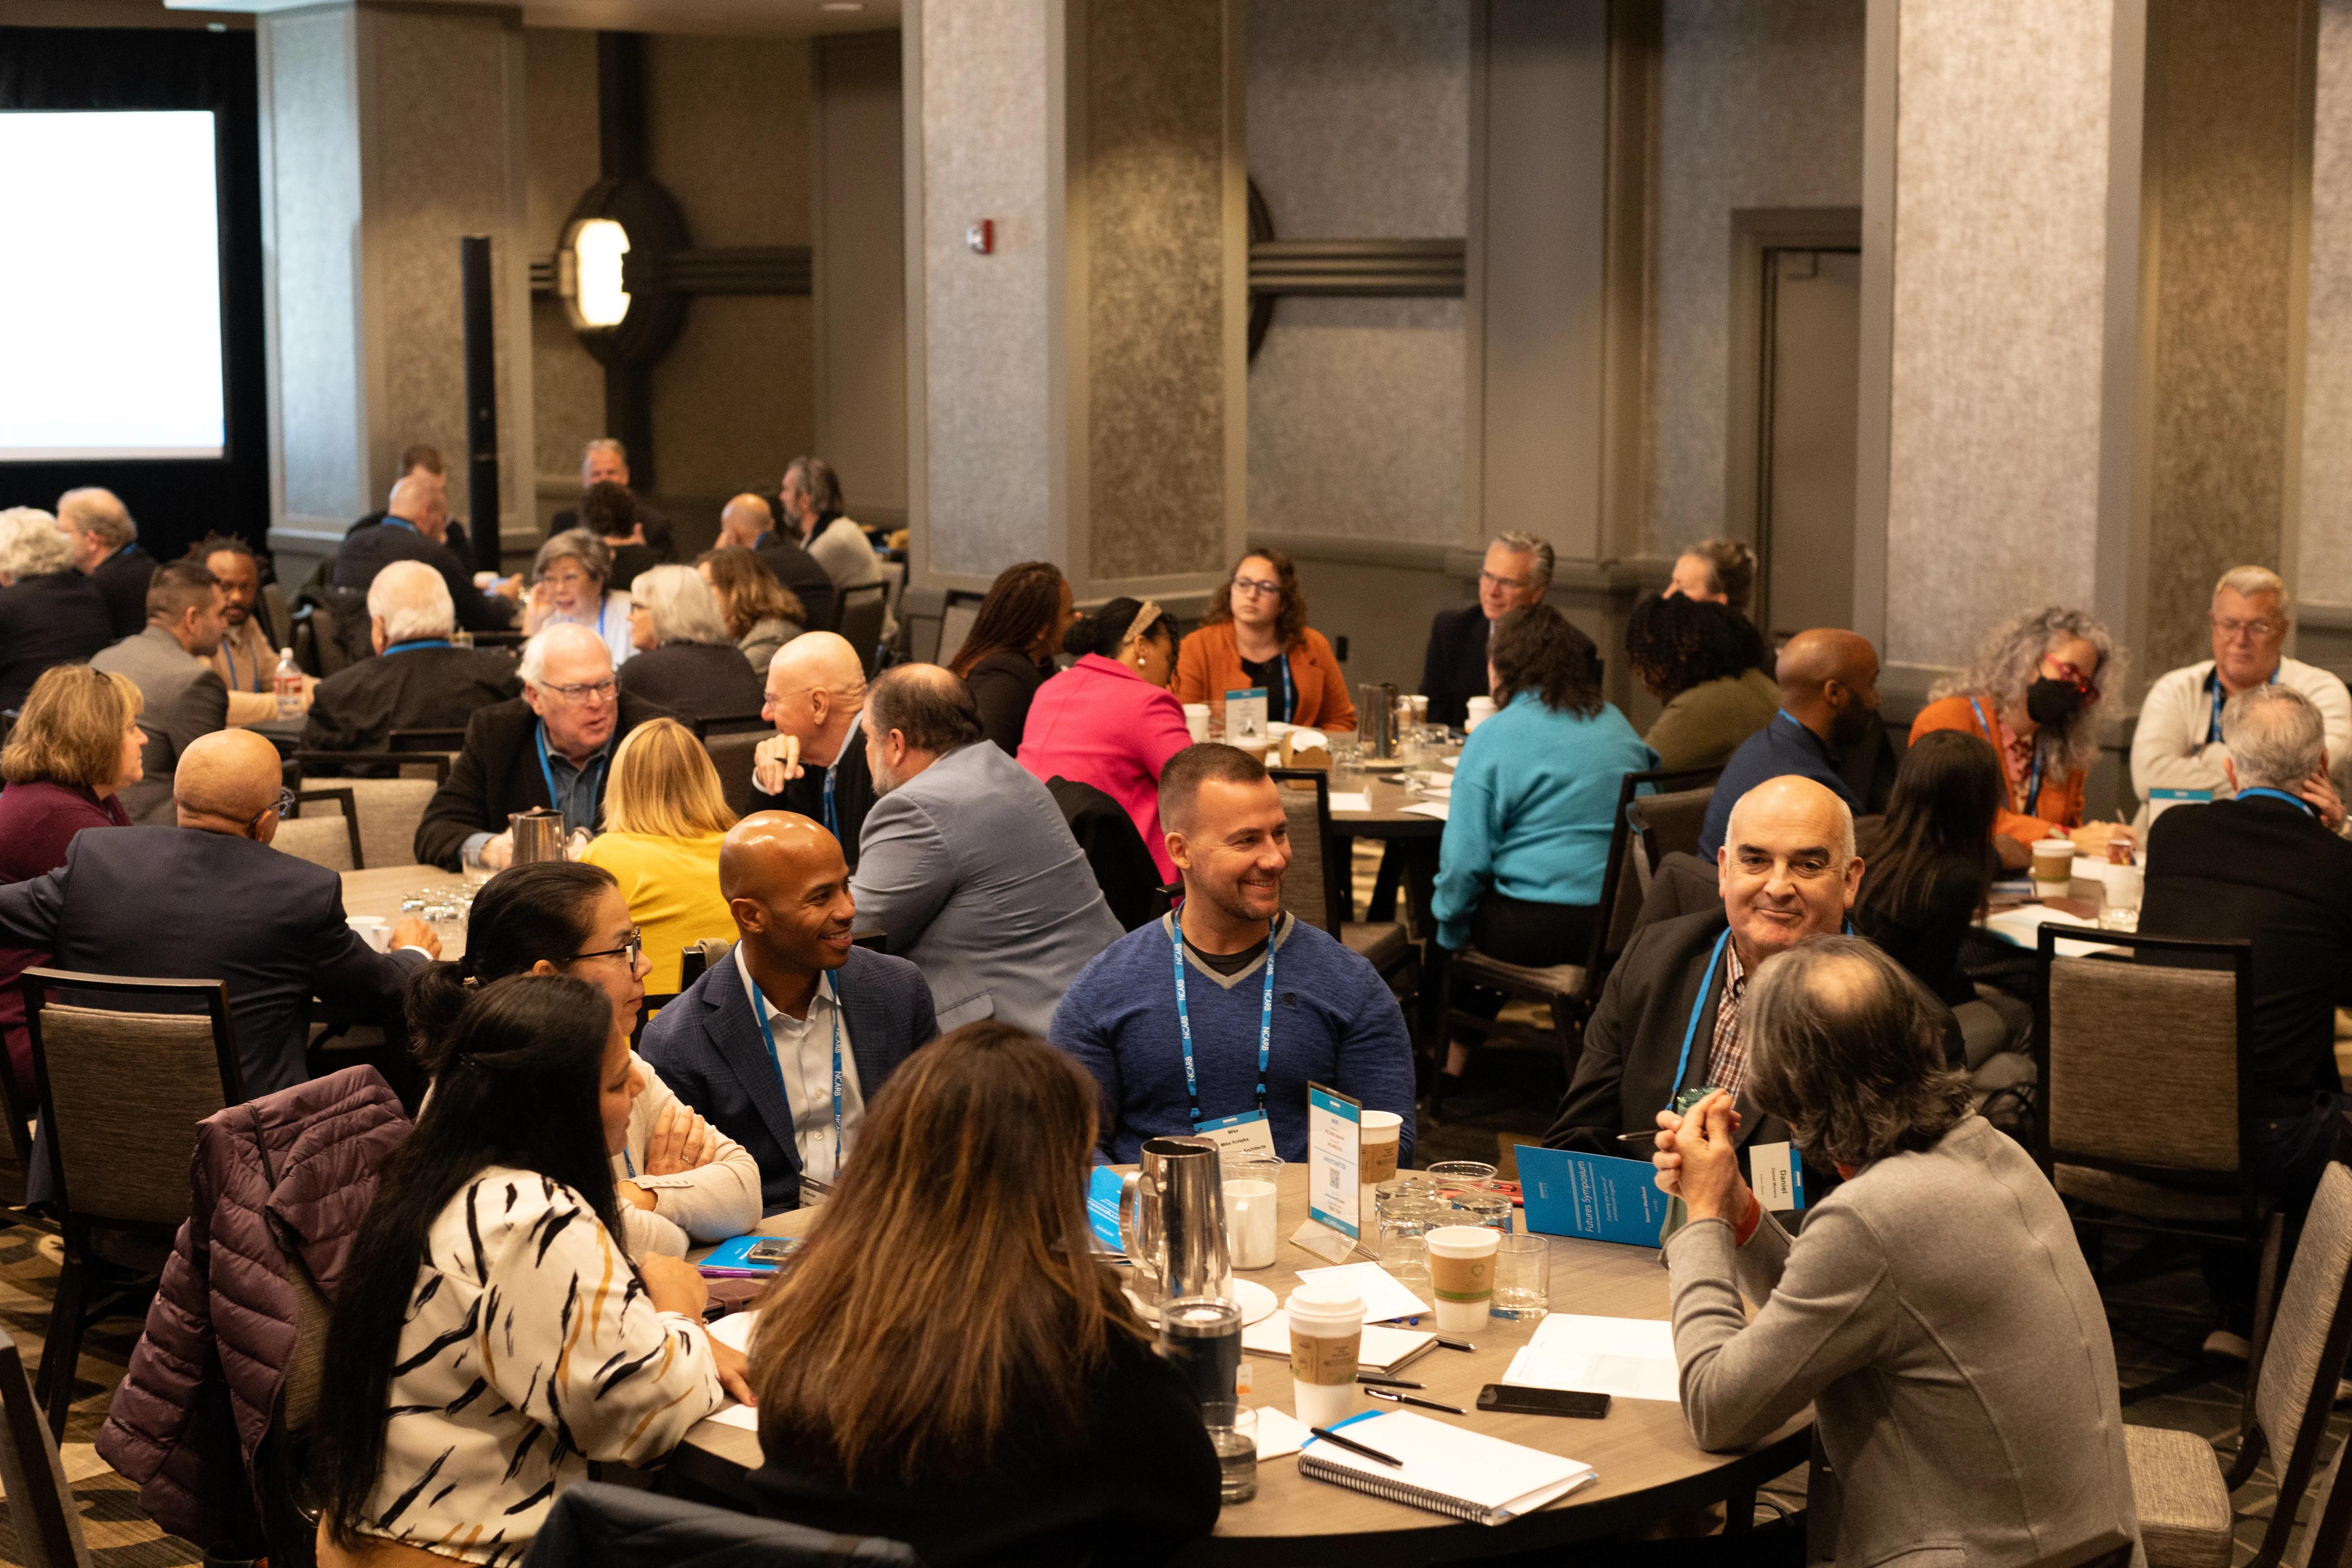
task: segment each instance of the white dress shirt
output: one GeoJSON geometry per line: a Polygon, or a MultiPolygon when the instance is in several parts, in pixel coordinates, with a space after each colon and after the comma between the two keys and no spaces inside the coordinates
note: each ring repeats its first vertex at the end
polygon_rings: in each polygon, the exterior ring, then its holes
{"type": "MultiPolygon", "coordinates": [[[[838,1012],[830,974],[823,978],[814,989],[805,1019],[796,1020],[773,1007],[753,980],[742,957],[742,943],[737,943],[735,962],[754,1011],[766,1019],[773,1037],[783,1089],[793,1113],[796,1151],[803,1173],[830,1184],[837,1175],[832,1086],[834,1026],[838,1012]]],[[[844,1159],[854,1146],[856,1132],[862,1121],[863,1101],[846,1018],[841,1016],[842,1088],[840,1152],[844,1159]]]]}
{"type": "MultiPolygon", "coordinates": [[[[2212,690],[2207,684],[2215,664],[2210,659],[2168,672],[2153,684],[2140,708],[2130,755],[2132,784],[2143,802],[2135,826],[2144,834],[2148,818],[2147,797],[2154,789],[2209,790],[2216,800],[2235,796],[2222,764],[2229,755],[2226,744],[2211,740],[2212,690]]],[[[2352,750],[2352,696],[2342,680],[2328,671],[2292,658],[2282,658],[2273,681],[2309,699],[2322,716],[2330,770],[2340,777],[2352,750]]]]}

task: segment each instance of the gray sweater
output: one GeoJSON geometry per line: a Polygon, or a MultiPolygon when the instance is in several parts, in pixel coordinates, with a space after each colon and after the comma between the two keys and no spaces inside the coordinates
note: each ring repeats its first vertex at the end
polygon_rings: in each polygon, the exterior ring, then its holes
{"type": "Polygon", "coordinates": [[[1748,1447],[1812,1403],[1821,1443],[1843,1492],[1835,1557],[1844,1564],[1872,1564],[1909,1551],[1967,1565],[2029,1564],[2114,1529],[2137,1536],[2113,1350],[2101,1301],[2059,1199],[2031,1159],[2007,1136],[1973,1115],[1950,1129],[1934,1148],[1875,1161],[1823,1199],[1795,1239],[1769,1215],[1744,1248],[1720,1218],[1691,1223],[1666,1246],[1683,1410],[1698,1444],[1714,1451],[1748,1447]],[[1760,1304],[1751,1323],[1742,1309],[1742,1291],[1760,1304]]]}

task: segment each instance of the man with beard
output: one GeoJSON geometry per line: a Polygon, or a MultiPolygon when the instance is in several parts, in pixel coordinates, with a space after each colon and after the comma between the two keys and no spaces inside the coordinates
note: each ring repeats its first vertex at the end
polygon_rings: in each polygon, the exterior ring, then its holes
{"type": "Polygon", "coordinates": [[[940,666],[922,664],[894,667],[868,687],[862,722],[867,765],[877,798],[864,823],[853,889],[863,928],[886,932],[890,952],[914,962],[929,985],[942,1031],[990,1016],[1042,1036],[1063,996],[1088,962],[1123,933],[1047,786],[984,737],[976,704],[963,680],[940,666]]]}
{"type": "Polygon", "coordinates": [[[1875,686],[1879,659],[1870,641],[1851,631],[1823,628],[1801,632],[1781,649],[1776,668],[1781,703],[1776,717],[1733,752],[1715,787],[1700,839],[1700,856],[1714,859],[1722,848],[1733,807],[1746,794],[1769,779],[1790,775],[1814,780],[1831,792],[1853,816],[1863,811],[1837,766],[1836,752],[1862,737],[1880,703],[1875,686]]]}

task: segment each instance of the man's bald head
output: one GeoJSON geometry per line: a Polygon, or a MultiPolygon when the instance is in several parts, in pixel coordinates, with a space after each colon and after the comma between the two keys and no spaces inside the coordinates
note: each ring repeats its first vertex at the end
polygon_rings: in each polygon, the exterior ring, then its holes
{"type": "Polygon", "coordinates": [[[855,720],[866,700],[863,667],[853,646],[835,633],[809,632],[782,645],[771,660],[762,714],[780,732],[798,740],[803,762],[830,767],[839,759],[845,745],[853,742],[855,720]]]}
{"type": "Polygon", "coordinates": [[[1836,862],[1841,867],[1855,854],[1855,837],[1851,809],[1834,793],[1814,780],[1792,774],[1769,779],[1751,789],[1733,805],[1725,838],[1727,847],[1740,843],[1743,822],[1754,832],[1764,833],[1768,821],[1776,826],[1789,826],[1836,847],[1836,862]]]}
{"type": "Polygon", "coordinates": [[[445,535],[447,518],[445,479],[424,470],[415,470],[403,477],[394,486],[387,502],[387,516],[412,523],[425,536],[437,540],[445,535]]]}
{"type": "Polygon", "coordinates": [[[192,742],[179,757],[173,778],[173,794],[182,826],[240,832],[276,802],[281,788],[281,768],[278,751],[268,740],[247,730],[231,729],[211,732],[192,742]]]}
{"type": "Polygon", "coordinates": [[[853,645],[835,633],[813,631],[784,643],[771,659],[771,690],[775,690],[775,679],[780,675],[791,684],[787,689],[820,686],[840,694],[863,693],[865,685],[863,665],[853,645]]]}
{"type": "Polygon", "coordinates": [[[747,492],[732,497],[721,510],[719,543],[723,546],[754,547],[761,537],[774,528],[773,515],[767,502],[758,495],[747,492]]]}
{"type": "Polygon", "coordinates": [[[1850,743],[1864,732],[1879,701],[1875,685],[1879,665],[1875,650],[1866,638],[1844,629],[1818,628],[1798,633],[1780,653],[1777,672],[1783,710],[1833,746],[1850,743]]]}
{"type": "Polygon", "coordinates": [[[719,886],[754,962],[755,978],[767,984],[761,967],[800,976],[839,967],[847,959],[856,907],[840,844],[819,822],[795,813],[759,812],[741,819],[722,839],[719,868],[719,886]]]}

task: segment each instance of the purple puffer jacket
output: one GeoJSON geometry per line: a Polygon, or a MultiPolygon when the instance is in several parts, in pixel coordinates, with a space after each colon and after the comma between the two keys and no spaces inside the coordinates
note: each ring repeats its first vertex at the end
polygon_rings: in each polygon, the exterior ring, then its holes
{"type": "Polygon", "coordinates": [[[373,1068],[357,1067],[213,1114],[199,1124],[192,1171],[193,1204],[97,1444],[98,1452],[114,1468],[140,1484],[139,1504],[167,1531],[201,1544],[231,1539],[259,1506],[252,1460],[269,1424],[298,1339],[297,1298],[285,1276],[289,1250],[298,1255],[326,1300],[333,1301],[351,1243],[369,1208],[383,1164],[411,1131],[395,1095],[373,1068]]]}

